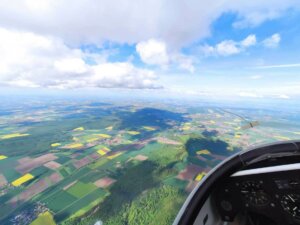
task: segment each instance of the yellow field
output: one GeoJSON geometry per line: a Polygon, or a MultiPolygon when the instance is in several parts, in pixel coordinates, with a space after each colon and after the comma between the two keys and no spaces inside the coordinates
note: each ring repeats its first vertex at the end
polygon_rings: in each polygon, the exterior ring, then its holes
{"type": "Polygon", "coordinates": [[[213,124],[217,123],[213,120],[208,121],[212,124],[213,124]]]}
{"type": "Polygon", "coordinates": [[[111,138],[111,135],[105,134],[95,134],[98,136],[102,138],[111,138]]]}
{"type": "Polygon", "coordinates": [[[105,147],[102,148],[97,151],[101,156],[102,154],[102,156],[107,154],[110,150],[109,148],[105,147]]]}
{"type": "Polygon", "coordinates": [[[59,143],[53,143],[52,142],[51,147],[56,147],[62,145],[59,143]]]}
{"type": "Polygon", "coordinates": [[[238,134],[234,136],[237,140],[238,139],[242,136],[240,135],[238,135],[238,134]]]}
{"type": "Polygon", "coordinates": [[[101,149],[97,151],[101,156],[102,154],[102,156],[107,154],[107,152],[101,149]]]}
{"type": "Polygon", "coordinates": [[[206,155],[211,154],[209,150],[205,149],[201,150],[200,150],[196,152],[197,155],[201,155],[202,154],[206,155]]]}
{"type": "Polygon", "coordinates": [[[64,147],[67,148],[71,149],[75,148],[79,148],[83,147],[83,144],[79,143],[73,143],[75,144],[70,144],[64,147]]]}
{"type": "Polygon", "coordinates": [[[235,125],[235,123],[229,122],[224,122],[224,124],[229,125],[235,125]]]}
{"type": "Polygon", "coordinates": [[[192,128],[189,126],[183,126],[181,129],[185,131],[190,130],[192,128]]]}
{"type": "Polygon", "coordinates": [[[201,181],[206,174],[205,172],[202,172],[200,173],[196,176],[195,181],[201,181]]]}
{"type": "Polygon", "coordinates": [[[227,149],[229,151],[234,151],[234,147],[232,146],[227,146],[226,150],[227,149]]]}
{"type": "Polygon", "coordinates": [[[38,215],[38,217],[29,225],[56,225],[56,224],[51,213],[48,211],[43,213],[42,213],[38,215]]]}
{"type": "Polygon", "coordinates": [[[143,126],[144,129],[148,131],[152,131],[156,130],[156,128],[148,126],[143,126]]]}
{"type": "Polygon", "coordinates": [[[76,128],[72,131],[83,131],[84,129],[84,127],[79,127],[77,128],[76,128]]]}
{"type": "Polygon", "coordinates": [[[290,138],[283,136],[273,136],[277,139],[284,140],[290,140],[290,138]]]}
{"type": "Polygon", "coordinates": [[[12,182],[12,185],[17,187],[18,186],[19,186],[24,183],[34,178],[34,176],[29,173],[26,174],[12,182]]]}
{"type": "Polygon", "coordinates": [[[99,140],[99,138],[90,138],[92,139],[88,139],[87,142],[93,142],[99,140]]]}
{"type": "Polygon", "coordinates": [[[136,131],[127,131],[128,134],[133,135],[137,135],[141,133],[137,131],[136,131]]]}
{"type": "Polygon", "coordinates": [[[2,135],[0,138],[1,139],[8,139],[18,137],[22,137],[30,135],[28,134],[14,133],[12,134],[2,135]]]}
{"type": "Polygon", "coordinates": [[[184,131],[190,130],[191,128],[191,123],[187,122],[185,123],[184,123],[182,128],[180,128],[184,131]]]}
{"type": "Polygon", "coordinates": [[[113,128],[113,126],[110,126],[105,128],[106,130],[111,131],[113,128]]]}
{"type": "Polygon", "coordinates": [[[6,159],[8,157],[4,155],[0,155],[0,160],[6,159]]]}
{"type": "Polygon", "coordinates": [[[123,154],[125,152],[119,152],[115,154],[107,157],[109,159],[113,159],[123,154]]]}
{"type": "Polygon", "coordinates": [[[79,138],[75,137],[74,137],[71,139],[75,142],[79,141],[79,138]]]}
{"type": "Polygon", "coordinates": [[[106,147],[101,148],[107,151],[109,151],[111,150],[107,147],[106,147]]]}

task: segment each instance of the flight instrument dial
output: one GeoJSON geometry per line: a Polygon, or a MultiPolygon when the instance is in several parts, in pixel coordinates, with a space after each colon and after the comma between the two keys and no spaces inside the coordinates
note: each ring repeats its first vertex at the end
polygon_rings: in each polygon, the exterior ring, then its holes
{"type": "Polygon", "coordinates": [[[300,219],[300,195],[298,194],[287,194],[283,196],[281,200],[281,204],[284,210],[288,213],[294,217],[298,219],[300,219]]]}
{"type": "Polygon", "coordinates": [[[241,194],[243,194],[247,204],[249,204],[253,206],[263,206],[267,205],[270,201],[269,196],[266,194],[262,188],[261,183],[256,181],[247,181],[241,184],[241,194]]]}

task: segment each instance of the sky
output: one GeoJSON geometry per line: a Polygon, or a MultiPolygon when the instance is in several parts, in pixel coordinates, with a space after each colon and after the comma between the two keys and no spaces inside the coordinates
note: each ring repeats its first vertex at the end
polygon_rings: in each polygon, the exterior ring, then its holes
{"type": "Polygon", "coordinates": [[[66,93],[112,93],[116,92],[146,95],[189,96],[196,98],[229,98],[262,99],[269,98],[285,100],[300,98],[300,24],[300,0],[268,0],[264,1],[228,0],[215,0],[210,2],[202,0],[125,0],[121,1],[109,0],[62,0],[58,1],[42,0],[0,0],[0,92],[19,93],[49,92],[66,93]]]}

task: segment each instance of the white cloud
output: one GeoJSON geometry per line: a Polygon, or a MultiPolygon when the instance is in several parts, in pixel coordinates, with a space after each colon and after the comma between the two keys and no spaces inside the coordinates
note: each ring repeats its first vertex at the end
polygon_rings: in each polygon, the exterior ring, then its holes
{"type": "Polygon", "coordinates": [[[161,68],[166,68],[172,64],[176,64],[180,69],[186,70],[193,73],[195,69],[193,65],[193,61],[191,57],[182,54],[177,52],[168,52],[167,49],[166,45],[167,44],[162,41],[157,40],[153,39],[149,39],[148,41],[144,41],[140,42],[136,45],[136,50],[140,57],[143,62],[150,65],[157,65],[163,67],[161,68]]]}
{"type": "Polygon", "coordinates": [[[295,96],[300,97],[300,85],[298,84],[291,86],[284,84],[281,86],[256,87],[250,86],[241,88],[239,84],[238,86],[221,85],[214,87],[208,87],[202,86],[201,88],[197,87],[191,87],[190,86],[188,90],[184,84],[180,84],[170,87],[166,87],[164,90],[170,93],[181,95],[200,96],[204,96],[212,98],[220,99],[225,98],[231,99],[235,99],[236,97],[246,99],[281,99],[286,100],[294,98],[295,96]]]}
{"type": "Polygon", "coordinates": [[[267,38],[263,41],[263,45],[268,48],[274,48],[278,47],[278,46],[280,42],[281,38],[280,34],[276,33],[271,36],[272,37],[267,38]]]}
{"type": "Polygon", "coordinates": [[[241,40],[241,44],[243,47],[247,47],[252,46],[256,44],[256,36],[252,34],[253,35],[250,35],[247,37],[242,41],[241,40]]]}
{"type": "Polygon", "coordinates": [[[132,63],[106,63],[97,65],[92,67],[92,75],[85,80],[89,85],[87,86],[101,87],[105,87],[109,88],[114,87],[139,88],[160,88],[155,83],[156,76],[152,71],[144,69],[140,69],[131,64],[132,63]]]}
{"type": "Polygon", "coordinates": [[[10,28],[27,30],[44,35],[46,34],[59,37],[69,43],[84,43],[91,42],[98,44],[107,40],[120,43],[136,43],[147,40],[151,38],[159,39],[171,46],[181,47],[202,38],[210,35],[210,26],[212,22],[226,12],[237,13],[238,17],[235,26],[239,27],[256,26],[267,20],[277,18],[284,14],[289,8],[299,9],[300,4],[299,0],[274,0],[262,1],[256,0],[250,1],[238,0],[234,1],[230,0],[216,0],[208,2],[205,0],[192,0],[187,3],[185,1],[177,0],[172,1],[164,0],[140,0],[133,2],[129,0],[118,1],[114,0],[103,0],[99,1],[87,0],[63,0],[57,1],[45,0],[41,1],[37,0],[27,0],[23,1],[15,0],[10,0],[8,5],[7,1],[0,1],[0,26],[10,28]]]}
{"type": "Polygon", "coordinates": [[[141,42],[136,45],[136,50],[137,52],[140,56],[142,61],[147,64],[156,65],[165,65],[169,63],[169,57],[167,53],[166,45],[164,42],[153,39],[149,39],[151,40],[141,42]]]}
{"type": "MultiPolygon", "coordinates": [[[[142,60],[146,63],[165,67],[177,65],[177,67],[194,72],[194,59],[179,52],[181,48],[209,36],[212,22],[227,12],[238,14],[235,26],[239,27],[256,26],[267,20],[282,16],[291,7],[297,11],[300,7],[300,0],[243,1],[217,0],[208,2],[203,0],[192,0],[187,3],[180,0],[138,0],[133,3],[129,0],[120,1],[110,0],[95,1],[91,0],[63,0],[59,1],[43,0],[26,0],[22,1],[10,0],[9,4],[5,1],[0,1],[0,63],[0,83],[10,85],[52,87],[66,88],[71,87],[91,86],[141,88],[157,88],[156,78],[152,71],[138,68],[127,62],[123,64],[107,62],[105,55],[87,53],[80,50],[78,46],[93,44],[100,46],[104,43],[127,43],[132,44],[145,43],[149,40],[159,41],[157,48],[144,51],[142,60]],[[103,75],[108,68],[113,71],[114,76],[103,75]],[[88,58],[92,58],[96,65],[86,64],[88,58]],[[99,65],[104,66],[97,69],[99,65]]],[[[208,55],[230,55],[237,54],[256,44],[256,37],[251,35],[240,41],[226,40],[214,46],[203,46],[208,55]]]]}
{"type": "Polygon", "coordinates": [[[262,95],[255,92],[240,92],[239,91],[238,96],[243,97],[260,98],[263,97],[262,95]]]}
{"type": "Polygon", "coordinates": [[[88,71],[88,67],[82,58],[64,58],[62,59],[56,60],[54,63],[54,68],[58,70],[59,71],[66,73],[70,73],[77,74],[84,73],[88,71]]]}
{"type": "Polygon", "coordinates": [[[117,63],[110,63],[105,61],[105,56],[96,55],[85,53],[79,49],[67,47],[60,39],[47,36],[38,35],[30,32],[16,31],[0,28],[0,83],[3,85],[26,87],[39,87],[62,88],[99,87],[112,88],[116,87],[131,88],[160,88],[156,83],[156,76],[151,70],[141,69],[136,67],[129,62],[117,63]],[[93,58],[96,64],[90,65],[85,62],[85,57],[93,58]]]}
{"type": "Polygon", "coordinates": [[[285,94],[280,94],[282,95],[278,95],[277,97],[283,99],[290,99],[290,96],[289,96],[285,94]]]}
{"type": "Polygon", "coordinates": [[[194,63],[194,59],[190,56],[183,55],[183,54],[178,53],[171,56],[171,62],[172,60],[174,64],[177,64],[180,69],[189,71],[190,73],[194,73],[195,71],[194,63]]]}
{"type": "Polygon", "coordinates": [[[257,69],[266,69],[281,68],[289,68],[300,67],[300,63],[297,63],[293,64],[283,64],[271,65],[267,65],[255,67],[253,68],[257,69]]]}
{"type": "Polygon", "coordinates": [[[257,9],[258,10],[249,10],[249,12],[248,13],[243,10],[240,11],[240,15],[244,15],[241,19],[233,23],[233,27],[238,28],[254,27],[262,23],[267,20],[271,20],[280,17],[281,14],[284,9],[282,10],[278,9],[274,10],[268,10],[265,8],[261,7],[261,9],[260,10],[258,6],[257,9]]]}
{"type": "Polygon", "coordinates": [[[240,53],[241,50],[234,41],[230,40],[225,40],[216,45],[215,50],[216,53],[223,56],[226,56],[240,53]]]}
{"type": "Polygon", "coordinates": [[[20,78],[15,78],[13,81],[9,80],[5,83],[9,85],[9,86],[22,87],[31,88],[35,88],[40,87],[39,85],[29,80],[24,79],[20,78]]]}
{"type": "Polygon", "coordinates": [[[206,45],[200,46],[200,50],[207,56],[213,55],[228,56],[238,54],[243,51],[252,46],[256,44],[256,36],[253,34],[252,34],[243,39],[242,41],[238,42],[231,40],[225,40],[219,43],[214,46],[206,45]]]}

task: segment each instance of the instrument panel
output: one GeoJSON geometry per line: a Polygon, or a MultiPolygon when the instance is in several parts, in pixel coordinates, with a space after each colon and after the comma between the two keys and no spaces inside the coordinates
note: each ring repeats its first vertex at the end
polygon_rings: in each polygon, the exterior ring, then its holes
{"type": "Polygon", "coordinates": [[[235,176],[232,176],[221,182],[214,195],[215,202],[223,221],[233,221],[236,216],[240,213],[253,213],[262,215],[274,221],[274,224],[285,224],[287,225],[300,224],[300,170],[292,170],[290,171],[280,171],[257,174],[251,174],[235,176]]]}
{"type": "Polygon", "coordinates": [[[248,180],[249,181],[244,181],[241,185],[240,192],[247,203],[253,206],[257,206],[258,207],[266,205],[270,202],[270,198],[267,193],[263,190],[262,185],[262,183],[260,182],[248,180]]]}

